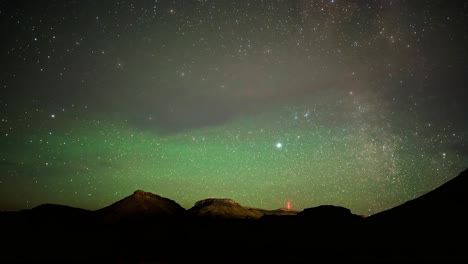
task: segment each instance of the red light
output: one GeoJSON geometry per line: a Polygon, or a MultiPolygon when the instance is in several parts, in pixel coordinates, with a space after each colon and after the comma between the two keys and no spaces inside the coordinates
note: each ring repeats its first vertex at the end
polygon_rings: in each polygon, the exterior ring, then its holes
{"type": "Polygon", "coordinates": [[[291,204],[288,200],[287,205],[288,206],[286,206],[289,211],[291,208],[291,204]]]}

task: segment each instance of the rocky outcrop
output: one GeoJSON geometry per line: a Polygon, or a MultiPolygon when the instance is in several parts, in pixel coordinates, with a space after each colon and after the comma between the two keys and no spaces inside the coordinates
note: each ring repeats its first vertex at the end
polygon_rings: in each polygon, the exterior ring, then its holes
{"type": "Polygon", "coordinates": [[[194,206],[188,211],[198,216],[215,218],[232,219],[258,219],[264,215],[258,211],[254,211],[242,206],[238,203],[232,199],[216,198],[209,198],[196,202],[194,206]]]}
{"type": "Polygon", "coordinates": [[[195,207],[201,207],[218,204],[219,205],[224,205],[231,204],[229,205],[239,206],[239,204],[235,201],[231,199],[223,198],[210,198],[202,200],[196,202],[194,206],[195,207]]]}

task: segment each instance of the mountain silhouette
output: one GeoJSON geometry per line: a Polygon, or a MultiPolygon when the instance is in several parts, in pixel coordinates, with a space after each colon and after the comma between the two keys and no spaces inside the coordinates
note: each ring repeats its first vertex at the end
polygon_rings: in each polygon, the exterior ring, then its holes
{"type": "Polygon", "coordinates": [[[354,214],[347,208],[330,205],[307,208],[300,212],[285,209],[267,210],[243,206],[231,199],[210,198],[196,202],[192,208],[186,210],[174,201],[151,193],[138,190],[131,195],[102,209],[91,211],[60,205],[48,204],[17,212],[0,212],[0,224],[3,228],[2,237],[7,242],[0,255],[0,262],[89,262],[99,260],[104,262],[197,263],[309,263],[319,261],[379,262],[422,261],[468,261],[467,242],[463,239],[468,236],[468,217],[465,212],[468,207],[468,169],[438,188],[404,204],[366,218],[354,214]]]}
{"type": "Polygon", "coordinates": [[[336,224],[341,224],[358,221],[362,220],[362,217],[351,213],[351,210],[343,207],[330,205],[324,205],[320,206],[311,208],[307,208],[297,214],[298,218],[319,223],[336,224]]]}
{"type": "Polygon", "coordinates": [[[87,210],[63,205],[53,204],[43,204],[28,210],[24,210],[20,213],[26,214],[29,219],[33,222],[37,224],[56,225],[60,225],[71,222],[87,221],[90,216],[92,215],[92,211],[87,210]]]}
{"type": "Polygon", "coordinates": [[[186,210],[174,201],[146,191],[138,190],[131,195],[106,207],[96,211],[96,215],[98,219],[108,222],[115,222],[125,220],[163,220],[186,216],[186,210]]]}
{"type": "Polygon", "coordinates": [[[93,212],[88,210],[57,204],[42,204],[31,209],[27,209],[16,212],[0,212],[0,225],[5,226],[15,226],[21,224],[28,228],[48,228],[52,227],[57,228],[65,228],[71,225],[81,225],[85,224],[91,219],[93,212]]]}

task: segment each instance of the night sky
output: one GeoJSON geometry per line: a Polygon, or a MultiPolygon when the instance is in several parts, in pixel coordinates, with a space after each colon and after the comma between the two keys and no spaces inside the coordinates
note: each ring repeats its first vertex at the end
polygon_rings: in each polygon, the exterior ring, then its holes
{"type": "Polygon", "coordinates": [[[43,203],[57,203],[88,209],[104,207],[140,189],[172,199],[188,209],[198,200],[210,197],[232,198],[242,205],[270,209],[285,207],[287,200],[296,210],[325,204],[344,206],[359,214],[370,215],[403,203],[439,186],[468,167],[468,112],[465,103],[468,98],[468,2],[435,0],[417,1],[347,1],[343,0],[309,1],[124,1],[19,1],[0,1],[0,211],[31,208],[43,203]]]}

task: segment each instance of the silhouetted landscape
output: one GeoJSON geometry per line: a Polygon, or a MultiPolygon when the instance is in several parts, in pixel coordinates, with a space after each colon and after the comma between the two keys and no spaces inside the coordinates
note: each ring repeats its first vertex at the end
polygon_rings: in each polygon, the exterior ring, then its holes
{"type": "Polygon", "coordinates": [[[467,261],[468,257],[466,238],[468,234],[466,209],[468,205],[468,169],[458,176],[436,189],[418,198],[386,211],[367,217],[357,216],[346,208],[329,205],[308,208],[300,212],[284,209],[270,211],[261,209],[244,207],[233,200],[211,198],[197,202],[192,208],[186,210],[174,201],[157,195],[139,190],[127,197],[107,207],[94,211],[90,211],[61,205],[45,204],[29,210],[1,213],[2,238],[4,242],[0,262],[34,262],[38,261],[83,262],[100,261],[150,263],[260,263],[271,262],[294,263],[311,263],[316,260],[371,261],[467,261]]]}
{"type": "Polygon", "coordinates": [[[468,110],[468,1],[426,0],[371,1],[319,0],[140,0],[98,1],[94,0],[30,1],[0,0],[0,238],[0,263],[243,263],[452,262],[468,263],[468,199],[468,110]]]}

